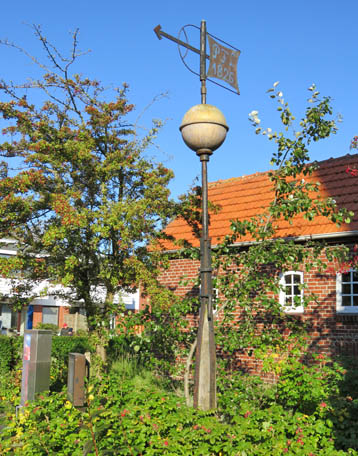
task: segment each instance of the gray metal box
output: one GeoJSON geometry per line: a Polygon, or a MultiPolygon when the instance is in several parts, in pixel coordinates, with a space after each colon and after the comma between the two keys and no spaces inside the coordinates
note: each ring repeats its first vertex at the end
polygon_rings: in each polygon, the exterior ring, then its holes
{"type": "Polygon", "coordinates": [[[52,341],[52,332],[48,330],[26,330],[24,334],[23,357],[22,382],[21,391],[21,406],[24,406],[26,401],[30,401],[35,399],[36,394],[44,391],[49,390],[50,380],[51,353],[52,341]]]}

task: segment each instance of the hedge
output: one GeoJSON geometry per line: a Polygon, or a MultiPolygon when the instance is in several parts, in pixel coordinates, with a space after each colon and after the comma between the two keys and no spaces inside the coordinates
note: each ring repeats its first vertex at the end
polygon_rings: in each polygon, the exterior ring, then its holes
{"type": "Polygon", "coordinates": [[[1,335],[0,338],[0,374],[8,371],[11,370],[14,358],[14,347],[12,342],[12,338],[7,336],[1,335]]]}
{"type": "MultiPolygon", "coordinates": [[[[78,337],[74,336],[70,337],[60,336],[53,336],[52,341],[52,357],[62,363],[67,364],[68,356],[70,352],[84,353],[87,351],[92,351],[89,341],[87,337],[78,337]]],[[[8,372],[15,367],[22,357],[23,338],[22,336],[16,337],[0,336],[0,372],[8,372]]]]}

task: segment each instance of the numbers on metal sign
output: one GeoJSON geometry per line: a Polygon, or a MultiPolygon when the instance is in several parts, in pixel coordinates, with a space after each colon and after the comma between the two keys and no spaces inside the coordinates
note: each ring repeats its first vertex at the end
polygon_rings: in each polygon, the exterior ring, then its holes
{"type": "Polygon", "coordinates": [[[209,43],[210,47],[210,62],[208,71],[207,76],[216,78],[220,79],[224,81],[233,87],[239,92],[238,84],[237,79],[237,65],[240,51],[235,51],[228,48],[220,44],[210,36],[208,36],[209,43]]]}
{"type": "Polygon", "coordinates": [[[231,85],[234,85],[235,81],[235,76],[233,71],[229,71],[227,67],[220,64],[213,63],[212,68],[212,73],[213,71],[212,77],[216,77],[225,81],[231,85]]]}

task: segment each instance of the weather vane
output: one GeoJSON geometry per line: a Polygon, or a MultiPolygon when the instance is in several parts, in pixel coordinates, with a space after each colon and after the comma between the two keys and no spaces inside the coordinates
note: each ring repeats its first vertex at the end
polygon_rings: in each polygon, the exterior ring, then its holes
{"type": "Polygon", "coordinates": [[[179,52],[184,65],[192,72],[200,77],[201,83],[201,103],[206,104],[206,80],[208,80],[236,94],[240,95],[237,78],[237,64],[241,51],[220,39],[206,32],[206,21],[201,21],[201,27],[189,24],[180,29],[179,36],[182,30],[187,40],[186,27],[193,27],[200,30],[200,49],[195,48],[189,44],[162,31],[160,24],[153,29],[159,39],[166,38],[177,43],[179,48],[179,52]],[[183,56],[180,50],[180,46],[184,47],[189,50],[200,55],[200,73],[196,72],[189,67],[185,61],[185,56],[183,56]],[[209,78],[220,79],[235,89],[235,91],[228,87],[209,78]],[[206,54],[207,37],[209,43],[210,51],[210,55],[206,54]],[[206,59],[209,59],[209,67],[206,73],[206,59]]]}

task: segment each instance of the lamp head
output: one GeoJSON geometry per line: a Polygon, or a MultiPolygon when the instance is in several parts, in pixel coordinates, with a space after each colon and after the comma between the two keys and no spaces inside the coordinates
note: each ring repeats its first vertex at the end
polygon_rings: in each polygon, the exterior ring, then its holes
{"type": "Polygon", "coordinates": [[[225,118],[221,111],[213,105],[205,104],[200,104],[194,106],[187,111],[183,118],[180,128],[181,133],[184,141],[188,147],[198,153],[201,150],[211,153],[219,147],[224,142],[228,128],[225,118]]]}

